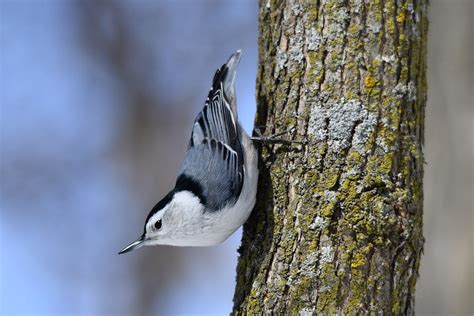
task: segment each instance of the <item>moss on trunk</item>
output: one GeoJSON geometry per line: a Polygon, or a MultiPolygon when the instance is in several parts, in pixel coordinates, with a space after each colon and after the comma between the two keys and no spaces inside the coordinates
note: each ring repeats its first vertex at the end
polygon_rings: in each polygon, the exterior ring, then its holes
{"type": "Polygon", "coordinates": [[[265,135],[290,130],[291,139],[309,141],[304,145],[273,145],[261,149],[261,172],[257,206],[244,228],[234,302],[234,314],[282,313],[325,314],[356,314],[360,313],[413,314],[415,287],[423,244],[422,227],[423,127],[426,98],[427,0],[276,1],[261,0],[259,16],[260,28],[256,126],[266,126],[265,135]]]}

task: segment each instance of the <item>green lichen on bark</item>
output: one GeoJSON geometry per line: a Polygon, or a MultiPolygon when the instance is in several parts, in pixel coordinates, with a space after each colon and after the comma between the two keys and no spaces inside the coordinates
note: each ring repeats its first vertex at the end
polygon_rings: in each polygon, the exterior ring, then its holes
{"type": "Polygon", "coordinates": [[[244,229],[239,261],[234,306],[234,314],[286,313],[293,314],[413,314],[415,286],[423,243],[422,228],[423,124],[426,99],[427,0],[274,1],[260,0],[259,68],[257,82],[257,108],[256,126],[266,126],[265,133],[270,135],[291,129],[291,137],[296,140],[307,140],[307,144],[290,146],[276,145],[261,148],[261,171],[257,205],[244,229]]]}

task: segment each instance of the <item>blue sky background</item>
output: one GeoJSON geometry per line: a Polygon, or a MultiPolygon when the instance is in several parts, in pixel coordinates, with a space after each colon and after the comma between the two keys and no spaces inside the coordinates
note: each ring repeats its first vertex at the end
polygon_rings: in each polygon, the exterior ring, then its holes
{"type": "Polygon", "coordinates": [[[165,247],[143,249],[125,256],[117,256],[118,250],[141,234],[143,222],[149,210],[171,187],[189,136],[192,121],[205,100],[214,72],[236,49],[241,48],[244,53],[237,80],[240,118],[247,129],[251,129],[255,109],[254,92],[257,57],[257,4],[252,1],[234,1],[224,5],[218,2],[170,1],[116,2],[112,5],[66,1],[1,1],[1,12],[2,166],[1,258],[0,311],[4,315],[17,314],[47,315],[51,314],[104,315],[135,314],[140,311],[163,315],[187,312],[225,314],[231,311],[237,253],[241,232],[235,234],[223,244],[212,248],[180,249],[165,247]],[[90,32],[100,32],[107,43],[128,32],[126,45],[131,54],[120,57],[118,67],[108,64],[109,54],[97,44],[87,42],[90,32]],[[157,103],[141,106],[158,118],[146,120],[127,117],[134,111],[133,97],[124,78],[132,77],[135,82],[135,94],[146,94],[157,103]],[[149,134],[162,142],[138,145],[134,142],[144,142],[142,134],[149,134]],[[133,129],[132,137],[124,142],[123,129],[133,129]],[[143,280],[156,280],[157,285],[142,286],[143,280]],[[100,24],[90,24],[91,18],[100,24]]]}

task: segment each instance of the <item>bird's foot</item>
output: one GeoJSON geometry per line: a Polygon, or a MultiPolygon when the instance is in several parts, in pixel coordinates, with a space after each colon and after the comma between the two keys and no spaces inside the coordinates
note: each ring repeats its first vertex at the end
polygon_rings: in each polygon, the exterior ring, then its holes
{"type": "Polygon", "coordinates": [[[292,129],[279,133],[267,136],[263,135],[261,131],[261,126],[254,128],[254,134],[257,136],[252,136],[251,139],[258,142],[265,144],[288,144],[286,145],[293,144],[305,144],[305,142],[292,140],[285,139],[279,137],[286,134],[290,134],[292,131],[292,129]]]}

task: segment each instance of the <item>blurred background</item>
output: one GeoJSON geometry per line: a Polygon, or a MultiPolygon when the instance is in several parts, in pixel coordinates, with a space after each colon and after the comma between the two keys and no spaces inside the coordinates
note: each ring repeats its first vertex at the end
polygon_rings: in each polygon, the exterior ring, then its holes
{"type": "MultiPolygon", "coordinates": [[[[1,177],[0,250],[0,315],[124,315],[227,314],[231,311],[240,231],[220,246],[205,248],[179,248],[165,247],[142,249],[129,255],[118,256],[117,251],[141,234],[143,222],[148,211],[171,188],[189,137],[191,123],[203,104],[215,70],[239,47],[244,51],[237,81],[240,119],[249,132],[252,128],[255,106],[254,95],[257,61],[257,1],[154,1],[148,0],[120,1],[0,0],[1,177]]],[[[426,113],[425,226],[426,245],[417,288],[417,311],[419,315],[473,315],[473,163],[474,157],[473,68],[473,3],[469,0],[430,0],[429,99],[426,113]]]]}

